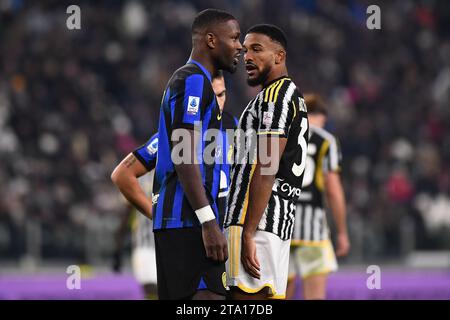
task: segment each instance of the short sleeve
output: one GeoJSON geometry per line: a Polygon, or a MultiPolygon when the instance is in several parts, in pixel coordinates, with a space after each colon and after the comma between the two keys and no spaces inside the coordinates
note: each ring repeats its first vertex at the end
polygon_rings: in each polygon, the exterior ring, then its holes
{"type": "Polygon", "coordinates": [[[342,154],[339,141],[334,137],[333,137],[325,142],[329,144],[323,163],[324,167],[323,168],[324,172],[334,172],[339,173],[341,172],[342,164],[342,154]]]}
{"type": "Polygon", "coordinates": [[[276,105],[271,102],[261,104],[260,118],[259,119],[258,135],[266,135],[277,136],[285,138],[288,136],[290,126],[293,120],[294,115],[293,108],[290,103],[276,105]]]}
{"type": "Polygon", "coordinates": [[[158,133],[156,133],[143,145],[134,150],[133,153],[136,157],[144,166],[148,171],[150,171],[154,169],[156,165],[158,146],[158,133]]]}
{"type": "Polygon", "coordinates": [[[267,90],[273,90],[275,94],[269,94],[269,98],[266,100],[266,93],[261,102],[258,115],[259,119],[258,135],[266,135],[277,136],[281,138],[285,138],[288,136],[290,127],[294,119],[299,114],[299,98],[296,92],[296,86],[291,82],[280,81],[279,88],[275,82],[275,86],[272,89],[268,88],[267,90]]]}
{"type": "Polygon", "coordinates": [[[205,110],[209,100],[207,92],[208,90],[205,86],[205,82],[208,81],[202,74],[192,74],[184,79],[180,79],[174,89],[174,93],[171,97],[169,102],[172,116],[172,125],[173,129],[180,128],[194,129],[195,122],[201,121],[202,110],[205,110]]]}

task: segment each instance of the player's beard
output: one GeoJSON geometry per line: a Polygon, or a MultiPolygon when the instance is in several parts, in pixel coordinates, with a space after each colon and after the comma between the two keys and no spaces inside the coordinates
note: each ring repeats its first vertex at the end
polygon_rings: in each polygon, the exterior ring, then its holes
{"type": "Polygon", "coordinates": [[[228,72],[232,74],[236,72],[238,64],[234,64],[234,58],[228,63],[221,63],[221,65],[222,65],[220,69],[221,69],[228,72]]]}
{"type": "Polygon", "coordinates": [[[266,67],[260,72],[259,72],[258,76],[254,78],[247,78],[247,84],[253,87],[257,86],[262,85],[266,82],[267,77],[270,70],[270,68],[266,67]]]}
{"type": "Polygon", "coordinates": [[[232,74],[236,72],[237,68],[237,63],[235,66],[234,62],[225,70],[232,74]]]}

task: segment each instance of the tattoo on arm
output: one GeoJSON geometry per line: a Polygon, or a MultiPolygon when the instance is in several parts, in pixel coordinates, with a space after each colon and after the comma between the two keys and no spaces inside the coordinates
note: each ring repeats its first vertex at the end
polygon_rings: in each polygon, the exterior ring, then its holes
{"type": "Polygon", "coordinates": [[[125,160],[125,162],[124,163],[127,168],[131,167],[136,161],[138,159],[133,155],[129,157],[125,160]]]}

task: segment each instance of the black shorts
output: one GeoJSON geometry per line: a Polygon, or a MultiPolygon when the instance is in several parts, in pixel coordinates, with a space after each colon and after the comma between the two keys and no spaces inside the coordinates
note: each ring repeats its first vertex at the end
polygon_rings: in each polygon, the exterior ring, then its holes
{"type": "Polygon", "coordinates": [[[225,284],[225,266],[224,262],[216,262],[206,257],[202,236],[201,226],[192,228],[174,229],[155,230],[154,234],[155,238],[155,244],[157,271],[157,277],[158,295],[160,300],[185,299],[189,298],[199,290],[205,289],[221,295],[226,295],[225,284]]]}

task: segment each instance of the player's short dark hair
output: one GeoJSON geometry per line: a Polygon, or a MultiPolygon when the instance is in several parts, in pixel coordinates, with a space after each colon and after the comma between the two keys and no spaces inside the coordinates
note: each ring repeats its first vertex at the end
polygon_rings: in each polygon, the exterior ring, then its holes
{"type": "Polygon", "coordinates": [[[257,24],[259,25],[252,26],[247,32],[247,34],[252,33],[264,34],[270,38],[274,41],[278,42],[286,51],[287,49],[287,38],[283,30],[280,28],[274,25],[270,24],[257,24]]]}
{"type": "Polygon", "coordinates": [[[192,24],[191,30],[192,34],[203,31],[204,29],[209,27],[214,24],[225,22],[232,20],[237,20],[234,16],[222,10],[216,9],[205,9],[197,14],[192,24]]]}
{"type": "Polygon", "coordinates": [[[319,95],[312,93],[308,94],[304,94],[304,98],[307,109],[308,114],[322,114],[327,115],[328,111],[325,103],[322,98],[319,95]]]}

